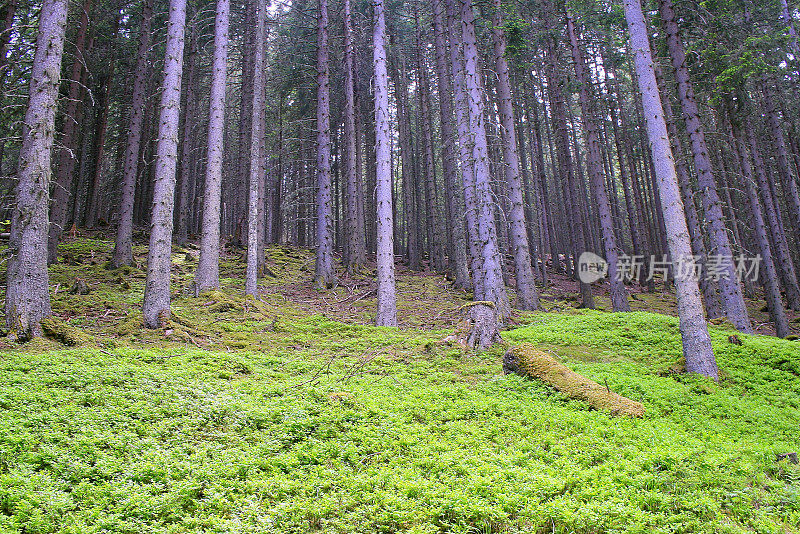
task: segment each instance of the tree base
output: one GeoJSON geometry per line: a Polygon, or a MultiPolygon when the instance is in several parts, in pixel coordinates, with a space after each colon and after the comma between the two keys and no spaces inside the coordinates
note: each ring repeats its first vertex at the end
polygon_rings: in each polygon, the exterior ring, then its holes
{"type": "Polygon", "coordinates": [[[487,301],[477,301],[461,307],[461,311],[467,311],[464,319],[459,323],[453,335],[449,336],[445,341],[455,341],[470,350],[486,350],[497,342],[502,342],[499,331],[501,325],[494,303],[487,301]]]}

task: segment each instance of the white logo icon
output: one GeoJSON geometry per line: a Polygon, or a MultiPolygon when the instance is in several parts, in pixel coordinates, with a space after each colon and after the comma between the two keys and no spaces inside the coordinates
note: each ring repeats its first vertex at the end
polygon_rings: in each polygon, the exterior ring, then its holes
{"type": "Polygon", "coordinates": [[[596,282],[606,277],[608,270],[608,264],[605,259],[591,252],[583,252],[578,259],[578,276],[581,282],[588,284],[596,282]]]}

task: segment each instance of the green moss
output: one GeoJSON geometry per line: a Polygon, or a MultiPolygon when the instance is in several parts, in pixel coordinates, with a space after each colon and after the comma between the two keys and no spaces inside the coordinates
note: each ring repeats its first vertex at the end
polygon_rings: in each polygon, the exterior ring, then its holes
{"type": "Polygon", "coordinates": [[[114,328],[113,333],[121,337],[129,336],[139,331],[144,328],[142,315],[140,314],[134,314],[121,322],[114,328]]]}
{"type": "Polygon", "coordinates": [[[72,326],[57,317],[52,316],[42,319],[40,324],[45,335],[62,343],[68,346],[81,346],[90,343],[90,338],[82,331],[78,328],[72,326]]]}
{"type": "Polygon", "coordinates": [[[575,372],[558,362],[551,356],[543,352],[530,343],[523,343],[509,349],[504,356],[503,367],[505,372],[515,372],[527,377],[540,380],[572,398],[584,401],[595,409],[606,411],[614,415],[640,417],[644,416],[644,406],[640,403],[612,392],[608,386],[603,386],[575,372]]]}
{"type": "MultiPolygon", "coordinates": [[[[371,289],[373,274],[342,276],[342,286],[321,296],[308,289],[313,262],[312,251],[271,246],[268,263],[279,278],[262,280],[259,300],[243,298],[243,263],[238,253],[222,256],[221,291],[196,297],[176,291],[172,303],[173,319],[164,329],[146,330],[141,323],[144,272],[127,272],[128,291],[102,265],[114,248],[110,240],[78,239],[64,244],[83,264],[52,266],[53,310],[94,337],[99,347],[67,349],[50,339],[0,347],[0,532],[306,532],[315,527],[324,532],[708,532],[795,532],[800,530],[800,471],[774,455],[800,450],[800,354],[796,342],[739,334],[742,346],[728,343],[729,331],[713,326],[710,332],[723,377],[718,385],[681,372],[681,341],[676,318],[652,313],[612,314],[575,309],[569,293],[556,292],[564,312],[516,314],[508,324],[521,326],[502,334],[511,343],[533,342],[581,375],[645,406],[644,418],[611,418],[541,382],[501,373],[502,347],[477,355],[443,344],[470,295],[451,289],[442,276],[398,270],[401,329],[370,327],[375,301],[372,295],[351,302],[371,289]],[[68,284],[80,275],[92,284],[92,293],[80,298],[67,294],[68,284]],[[222,301],[234,303],[223,311],[208,309],[222,301]]],[[[173,288],[189,286],[197,260],[182,254],[182,270],[173,270],[173,288]]],[[[672,305],[667,295],[647,294],[636,304],[667,313],[672,305]]],[[[134,246],[137,264],[144,265],[146,247],[134,246]]]]}

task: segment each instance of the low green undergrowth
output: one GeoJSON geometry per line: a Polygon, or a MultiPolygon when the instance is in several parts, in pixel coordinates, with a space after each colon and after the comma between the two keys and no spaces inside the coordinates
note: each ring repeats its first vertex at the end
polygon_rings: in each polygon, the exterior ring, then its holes
{"type": "MultiPolygon", "coordinates": [[[[683,374],[677,319],[666,315],[639,312],[617,314],[577,310],[572,295],[553,288],[546,307],[560,313],[520,313],[503,334],[508,343],[532,342],[578,372],[645,406],[644,419],[612,418],[535,381],[501,374],[502,345],[478,356],[442,342],[459,319],[458,309],[470,298],[437,275],[398,270],[399,330],[368,326],[374,319],[374,277],[369,270],[352,277],[341,274],[339,287],[326,292],[311,291],[312,251],[271,246],[259,300],[244,299],[242,251],[227,250],[222,258],[221,291],[194,296],[191,287],[198,252],[190,245],[173,253],[173,319],[161,329],[145,330],[141,323],[145,246],[135,246],[136,267],[108,269],[113,243],[99,235],[66,240],[61,249],[63,262],[50,268],[54,319],[49,337],[20,346],[0,339],[0,533],[394,533],[800,532],[800,468],[775,456],[800,450],[800,343],[738,334],[739,345],[728,341],[733,332],[717,326],[711,332],[722,376],[719,383],[683,374]],[[79,279],[85,281],[89,294],[70,291],[79,279]]],[[[668,313],[656,294],[638,296],[641,306],[668,313]]]]}
{"type": "MultiPolygon", "coordinates": [[[[224,352],[178,347],[91,349],[0,353],[0,532],[76,532],[367,532],[793,532],[800,528],[800,470],[774,455],[797,450],[800,415],[800,352],[795,342],[741,335],[742,346],[727,343],[728,331],[714,329],[713,338],[724,378],[719,384],[671,372],[681,352],[675,319],[648,313],[610,314],[591,312],[574,315],[531,314],[526,326],[504,333],[507,341],[531,341],[555,353],[572,368],[645,405],[645,419],[611,418],[538,383],[500,373],[501,347],[476,357],[437,342],[446,332],[403,331],[342,324],[320,316],[283,320],[260,350],[224,352]]],[[[241,324],[241,331],[269,325],[241,324]]]]}

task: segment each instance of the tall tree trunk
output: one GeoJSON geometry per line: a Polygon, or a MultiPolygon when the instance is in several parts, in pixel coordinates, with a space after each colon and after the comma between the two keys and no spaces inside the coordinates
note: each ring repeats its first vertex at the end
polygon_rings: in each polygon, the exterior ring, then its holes
{"type": "Polygon", "coordinates": [[[391,169],[391,158],[388,79],[387,69],[385,7],[383,0],[373,0],[374,18],[373,50],[374,54],[375,118],[376,133],[377,219],[377,306],[376,325],[381,326],[397,326],[396,294],[395,285],[391,169]]]}
{"type": "Polygon", "coordinates": [[[499,318],[507,318],[510,313],[510,305],[504,282],[501,265],[502,259],[498,245],[491,185],[488,148],[485,124],[485,109],[484,91],[480,78],[480,70],[472,0],[460,0],[465,75],[468,99],[468,110],[473,154],[475,178],[475,194],[478,207],[478,238],[483,266],[485,300],[493,302],[499,318]]]}
{"type": "Polygon", "coordinates": [[[727,316],[739,331],[752,332],[752,325],[745,305],[741,285],[736,276],[732,250],[728,237],[705,136],[696,100],[689,76],[684,49],[671,0],[659,0],[661,17],[664,23],[669,54],[672,62],[678,87],[678,94],[691,144],[691,150],[693,157],[699,186],[702,192],[704,212],[709,224],[709,232],[712,246],[719,260],[722,273],[719,280],[720,289],[727,316]]]}
{"type": "Polygon", "coordinates": [[[241,74],[240,111],[238,129],[237,174],[231,181],[230,217],[227,225],[229,234],[233,234],[235,241],[240,244],[243,235],[246,231],[245,220],[249,203],[248,190],[251,156],[249,152],[251,146],[252,136],[251,132],[253,111],[252,107],[253,99],[254,65],[253,54],[255,49],[253,28],[257,26],[257,7],[260,0],[244,0],[244,15],[246,31],[244,33],[241,56],[242,67],[241,74]]]}
{"type": "Polygon", "coordinates": [[[221,190],[224,142],[224,123],[226,90],[230,0],[217,0],[214,49],[210,95],[210,109],[208,129],[208,149],[203,210],[202,232],[199,262],[195,279],[195,289],[198,294],[205,290],[219,287],[220,215],[221,190]]]}
{"type": "Polygon", "coordinates": [[[265,70],[266,14],[267,5],[261,0],[256,0],[256,21],[254,43],[254,47],[252,51],[253,67],[252,76],[253,84],[250,126],[249,164],[247,223],[247,261],[245,287],[245,294],[256,297],[259,262],[258,229],[261,177],[262,169],[261,162],[263,117],[265,113],[265,86],[266,74],[265,70]]]}
{"type": "MultiPolygon", "coordinates": [[[[532,185],[531,176],[531,168],[536,174],[535,165],[535,160],[531,160],[529,165],[529,156],[525,130],[521,119],[525,117],[526,111],[518,99],[515,108],[515,134],[519,142],[519,154],[524,206],[523,207],[526,224],[527,238],[530,245],[534,274],[545,286],[547,282],[546,270],[542,269],[543,265],[539,260],[542,256],[542,240],[543,230],[539,218],[534,214],[542,212],[537,188],[532,185]]],[[[515,78],[515,87],[520,95],[524,95],[525,91],[515,78]]],[[[531,147],[531,154],[535,151],[535,147],[531,147]]]]}
{"type": "Polygon", "coordinates": [[[619,312],[630,311],[625,288],[622,279],[618,275],[619,250],[617,244],[610,202],[606,187],[598,129],[595,121],[596,107],[590,78],[587,71],[585,58],[579,44],[573,18],[567,13],[567,25],[576,75],[580,88],[579,94],[581,109],[581,116],[586,136],[587,160],[587,167],[602,232],[602,240],[608,266],[608,273],[611,299],[613,311],[619,312]]]}
{"type": "Polygon", "coordinates": [[[398,129],[402,172],[402,185],[403,205],[405,216],[406,253],[408,260],[408,265],[411,270],[417,271],[422,270],[421,248],[418,236],[418,213],[416,199],[415,174],[416,170],[413,161],[413,156],[410,121],[408,106],[408,91],[405,68],[399,73],[394,67],[392,70],[394,81],[397,104],[398,129]]]}
{"type": "Polygon", "coordinates": [[[136,65],[134,71],[133,92],[128,133],[125,154],[119,216],[114,252],[112,258],[112,266],[117,267],[133,264],[132,247],[132,236],[135,192],[139,157],[141,145],[147,86],[148,56],[150,45],[150,29],[153,12],[153,0],[145,0],[143,4],[142,18],[140,26],[136,65]]]}
{"type": "Polygon", "coordinates": [[[134,198],[133,224],[144,225],[150,221],[147,206],[150,199],[151,177],[153,167],[151,163],[156,141],[157,125],[154,119],[157,106],[153,99],[145,99],[145,105],[142,122],[145,129],[141,138],[146,140],[141,147],[136,160],[141,163],[140,170],[137,174],[134,198]]]}
{"type": "Polygon", "coordinates": [[[555,252],[555,240],[551,238],[553,234],[552,223],[553,212],[549,200],[543,143],[541,135],[541,129],[538,98],[534,87],[531,87],[530,93],[526,94],[525,117],[530,129],[531,146],[534,150],[535,159],[532,155],[532,161],[536,161],[533,182],[535,195],[539,209],[538,213],[541,244],[541,269],[543,284],[548,285],[546,255],[549,250],[551,256],[552,266],[555,271],[560,270],[560,260],[555,252]]]}
{"type": "MultiPolygon", "coordinates": [[[[365,174],[366,190],[364,212],[369,214],[376,213],[377,207],[376,195],[377,181],[376,161],[374,157],[376,145],[375,108],[374,97],[369,96],[364,99],[363,116],[365,143],[365,174]]],[[[367,251],[376,252],[377,228],[377,218],[368,215],[365,221],[367,251]]]]}
{"type": "Polygon", "coordinates": [[[53,187],[53,200],[51,205],[50,224],[48,235],[48,263],[55,263],[57,259],[57,246],[67,221],[70,195],[74,178],[80,132],[80,108],[82,104],[81,94],[83,90],[82,80],[85,62],[84,52],[86,48],[86,40],[92,0],[85,0],[82,8],[80,25],[75,38],[75,59],[72,66],[64,116],[64,130],[61,144],[62,148],[58,152],[58,160],[55,183],[53,187]]]}
{"type": "Polygon", "coordinates": [[[683,147],[674,119],[670,102],[666,95],[659,65],[654,63],[656,77],[658,82],[669,136],[674,157],[676,157],[676,171],[685,211],[693,252],[698,259],[699,265],[698,271],[699,283],[705,306],[707,316],[712,320],[723,316],[722,306],[716,288],[707,272],[707,254],[694,197],[694,193],[690,181],[689,170],[683,160],[683,147]]]}
{"type": "Polygon", "coordinates": [[[448,46],[445,36],[446,29],[445,12],[442,0],[433,0],[433,22],[434,28],[440,119],[442,142],[442,163],[447,203],[447,216],[451,238],[449,242],[448,254],[455,287],[463,289],[471,289],[471,284],[467,262],[465,229],[463,219],[463,186],[457,178],[456,157],[456,133],[453,121],[453,84],[451,72],[448,66],[448,46]]]}
{"type": "Polygon", "coordinates": [[[423,160],[423,165],[425,177],[424,188],[424,196],[427,214],[426,219],[426,230],[428,243],[429,259],[435,271],[440,272],[445,272],[444,233],[443,223],[436,192],[436,169],[433,142],[433,119],[430,109],[430,92],[428,70],[423,51],[423,42],[418,11],[418,4],[414,3],[414,13],[416,29],[416,58],[419,88],[417,92],[419,105],[419,120],[422,126],[423,160]]]}
{"type": "MultiPolygon", "coordinates": [[[[549,41],[546,52],[548,62],[547,75],[548,96],[550,103],[557,157],[559,163],[557,167],[568,213],[570,232],[575,248],[579,249],[578,254],[586,250],[586,240],[578,196],[580,187],[575,177],[574,167],[571,154],[565,102],[564,89],[561,83],[563,78],[557,71],[557,64],[558,60],[555,43],[549,41]]],[[[594,302],[590,285],[578,280],[581,296],[581,307],[594,309],[594,302]]],[[[573,249],[573,261],[577,263],[577,257],[573,249]]]]}
{"type": "Polygon", "coordinates": [[[317,250],[314,286],[319,289],[332,287],[336,280],[333,262],[333,230],[331,168],[330,109],[328,45],[328,15],[327,0],[319,0],[319,13],[317,35],[317,250]]]}
{"type": "Polygon", "coordinates": [[[751,219],[757,245],[761,258],[762,277],[768,309],[778,337],[786,337],[790,332],[789,327],[780,292],[777,272],[774,264],[765,223],[757,190],[754,181],[752,168],[745,143],[740,134],[734,133],[734,142],[741,166],[748,200],[751,219]]]}
{"type": "Polygon", "coordinates": [[[278,106],[278,117],[277,154],[277,164],[276,171],[273,176],[273,182],[271,186],[270,229],[271,229],[270,240],[273,244],[282,242],[282,222],[283,218],[281,213],[282,191],[283,178],[285,170],[284,145],[285,126],[283,118],[284,113],[283,108],[285,96],[280,94],[278,106]]]}
{"type": "MultiPolygon", "coordinates": [[[[266,138],[267,127],[266,94],[264,94],[264,102],[261,113],[259,115],[259,154],[258,159],[259,173],[258,177],[257,242],[256,252],[257,260],[257,277],[263,277],[265,273],[266,259],[266,233],[267,211],[267,183],[269,171],[266,138]]],[[[265,51],[264,69],[266,73],[266,52],[265,51]]],[[[266,90],[266,74],[264,76],[264,86],[266,90]]],[[[265,40],[266,42],[268,32],[265,28],[265,40]]]]}
{"type": "Polygon", "coordinates": [[[769,180],[751,121],[745,119],[745,130],[755,168],[755,173],[764,202],[767,217],[769,232],[772,238],[773,252],[773,259],[777,264],[790,308],[796,311],[800,310],[800,288],[795,268],[792,259],[785,234],[781,226],[779,216],[776,210],[776,199],[773,198],[769,184],[769,180]]]}
{"type": "MultiPolygon", "coordinates": [[[[116,52],[112,46],[108,48],[110,56],[107,73],[103,77],[99,101],[97,127],[95,135],[94,162],[93,176],[90,185],[91,194],[87,206],[85,217],[88,228],[93,228],[98,220],[103,190],[103,182],[105,155],[105,144],[108,125],[108,118],[111,102],[111,92],[116,62],[116,52]]],[[[117,12],[115,17],[111,34],[115,39],[118,33],[121,14],[117,12]]]]}
{"type": "MultiPolygon", "coordinates": [[[[631,182],[624,151],[622,147],[623,143],[622,134],[618,119],[617,108],[623,116],[622,102],[618,85],[618,79],[614,73],[614,85],[613,96],[610,94],[609,112],[619,167],[628,220],[632,248],[635,256],[644,256],[640,231],[639,214],[634,207],[630,185],[631,182]]],[[[609,68],[609,62],[604,59],[604,67],[609,68]]],[[[606,71],[606,82],[609,83],[608,71],[606,71]]]]}
{"type": "Polygon", "coordinates": [[[356,174],[357,166],[357,135],[355,127],[354,60],[354,52],[351,9],[351,0],[344,0],[344,36],[345,58],[344,66],[345,78],[344,142],[345,146],[344,161],[344,170],[346,185],[346,225],[345,232],[346,254],[346,265],[348,272],[353,273],[359,271],[364,265],[366,261],[366,254],[364,228],[359,223],[358,211],[359,195],[358,182],[361,176],[356,174]]]}
{"type": "Polygon", "coordinates": [[[188,239],[189,227],[189,190],[194,158],[192,154],[193,134],[197,110],[197,99],[195,95],[195,87],[198,80],[197,71],[198,53],[197,30],[196,25],[192,22],[189,32],[189,39],[185,62],[185,73],[183,111],[183,122],[179,157],[180,161],[178,169],[176,192],[176,207],[174,220],[175,230],[175,243],[182,247],[188,239]]]}
{"type": "Polygon", "coordinates": [[[9,244],[9,256],[6,277],[6,294],[5,311],[7,328],[15,333],[19,341],[41,335],[40,321],[51,314],[47,260],[48,218],[48,189],[51,173],[51,154],[67,16],[67,0],[43,0],[40,15],[35,54],[31,71],[29,98],[24,120],[22,145],[19,156],[14,208],[12,214],[9,244]]]}
{"type": "Polygon", "coordinates": [[[778,165],[778,172],[787,205],[789,209],[790,218],[795,234],[796,243],[800,246],[800,192],[796,181],[791,172],[783,130],[780,112],[775,101],[774,88],[768,83],[764,83],[763,88],[764,100],[769,128],[776,151],[776,157],[778,165]]]}
{"type": "Polygon", "coordinates": [[[366,259],[367,241],[366,237],[367,231],[367,227],[365,219],[365,204],[366,204],[363,167],[362,136],[362,131],[363,127],[361,115],[359,111],[361,107],[359,86],[356,80],[354,80],[355,84],[354,89],[355,94],[354,107],[355,127],[354,132],[355,142],[356,170],[355,174],[356,178],[356,222],[357,226],[360,230],[364,253],[366,259]]]}
{"type": "Polygon", "coordinates": [[[539,308],[539,299],[534,277],[527,233],[520,167],[515,125],[515,121],[508,64],[505,58],[506,40],[503,28],[502,5],[501,0],[493,0],[495,12],[492,27],[498,99],[504,167],[510,205],[508,212],[511,246],[514,258],[516,291],[516,307],[525,310],[535,310],[539,308]]]}
{"type": "Polygon", "coordinates": [[[485,293],[484,285],[483,264],[478,241],[478,212],[475,194],[475,165],[472,148],[473,144],[469,128],[468,100],[463,63],[463,40],[460,26],[459,13],[456,8],[455,0],[444,0],[447,11],[448,28],[451,37],[450,56],[450,62],[452,71],[457,132],[459,141],[459,156],[461,164],[461,178],[464,194],[466,227],[468,233],[467,238],[473,282],[473,293],[476,300],[483,300],[485,293]]]}
{"type": "Polygon", "coordinates": [[[186,11],[186,0],[170,0],[169,14],[163,80],[155,172],[146,282],[143,305],[144,324],[148,328],[157,328],[170,316],[170,286],[171,252],[173,225],[174,195],[176,176],[178,138],[186,11]]]}
{"type": "Polygon", "coordinates": [[[625,13],[630,36],[630,43],[634,56],[635,70],[645,113],[645,121],[663,208],[669,249],[676,272],[675,285],[680,328],[687,371],[718,379],[718,371],[705,319],[697,280],[690,273],[679,272],[679,262],[691,257],[692,252],[672,154],[661,102],[654,71],[647,27],[639,0],[624,0],[625,13]]]}

